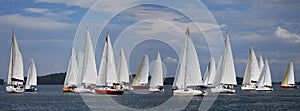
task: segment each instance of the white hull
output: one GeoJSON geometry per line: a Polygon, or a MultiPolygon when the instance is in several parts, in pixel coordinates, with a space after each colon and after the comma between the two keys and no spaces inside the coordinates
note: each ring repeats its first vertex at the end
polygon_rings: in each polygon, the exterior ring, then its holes
{"type": "Polygon", "coordinates": [[[214,93],[234,93],[237,92],[233,89],[228,89],[220,87],[215,87],[217,88],[211,88],[211,92],[214,93]]]}
{"type": "Polygon", "coordinates": [[[242,86],[241,89],[242,90],[255,90],[255,87],[254,87],[247,85],[246,86],[242,86]]]}
{"type": "Polygon", "coordinates": [[[6,91],[9,93],[20,93],[24,92],[24,88],[18,88],[20,87],[15,88],[12,86],[6,86],[6,91]]]}
{"type": "Polygon", "coordinates": [[[173,91],[173,95],[184,96],[203,96],[208,94],[204,92],[199,90],[187,89],[177,89],[179,90],[175,90],[173,91]]]}
{"type": "Polygon", "coordinates": [[[122,90],[127,91],[131,91],[135,89],[129,86],[124,86],[126,87],[122,86],[122,90]]]}
{"type": "Polygon", "coordinates": [[[93,89],[88,89],[81,87],[77,88],[76,89],[75,87],[74,92],[79,93],[95,93],[95,90],[93,89]]]}
{"type": "Polygon", "coordinates": [[[215,88],[215,86],[211,85],[205,85],[205,87],[210,88],[215,88]]]}
{"type": "Polygon", "coordinates": [[[258,91],[273,91],[273,88],[267,87],[259,87],[254,90],[258,91]]]}
{"type": "Polygon", "coordinates": [[[157,88],[149,88],[149,91],[152,92],[164,92],[164,89],[161,90],[157,88]]]}

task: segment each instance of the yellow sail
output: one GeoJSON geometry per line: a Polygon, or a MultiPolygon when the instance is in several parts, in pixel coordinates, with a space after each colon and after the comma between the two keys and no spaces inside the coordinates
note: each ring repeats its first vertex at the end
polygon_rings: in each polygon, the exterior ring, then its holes
{"type": "Polygon", "coordinates": [[[141,72],[143,64],[145,58],[143,58],[141,63],[140,63],[138,71],[136,75],[132,84],[132,86],[138,86],[140,81],[141,72]]]}
{"type": "Polygon", "coordinates": [[[284,78],[281,84],[281,86],[288,86],[288,75],[290,66],[289,64],[285,74],[284,78]]]}

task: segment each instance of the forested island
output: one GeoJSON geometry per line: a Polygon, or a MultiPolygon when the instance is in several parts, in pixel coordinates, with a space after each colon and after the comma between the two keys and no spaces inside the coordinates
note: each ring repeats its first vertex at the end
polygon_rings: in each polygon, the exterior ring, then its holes
{"type": "MultiPolygon", "coordinates": [[[[59,73],[55,73],[43,76],[38,76],[37,82],[38,80],[38,85],[63,85],[66,74],[66,72],[61,72],[59,73]]],[[[174,80],[174,77],[166,77],[164,81],[164,84],[167,85],[172,85],[174,80]]],[[[238,85],[241,85],[243,80],[244,79],[240,77],[236,77],[238,85]]],[[[4,80],[2,79],[0,79],[0,85],[3,85],[4,84],[4,80]]],[[[134,73],[130,78],[130,81],[132,81],[135,75],[134,73]]],[[[151,77],[148,78],[151,79],[151,77]]],[[[26,76],[25,79],[26,81],[26,76]]]]}

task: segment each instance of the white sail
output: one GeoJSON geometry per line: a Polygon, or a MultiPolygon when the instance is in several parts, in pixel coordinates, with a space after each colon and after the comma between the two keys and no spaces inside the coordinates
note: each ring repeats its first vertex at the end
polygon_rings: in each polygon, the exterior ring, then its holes
{"type": "Polygon", "coordinates": [[[206,70],[203,83],[205,84],[203,85],[206,85],[213,84],[214,80],[216,73],[215,75],[216,71],[216,68],[215,61],[213,57],[212,56],[206,70]]]}
{"type": "Polygon", "coordinates": [[[80,86],[82,83],[83,78],[83,74],[82,71],[83,73],[82,69],[83,71],[84,53],[82,51],[78,51],[76,58],[77,63],[78,73],[76,77],[76,86],[80,86]]]}
{"type": "Polygon", "coordinates": [[[265,60],[265,65],[259,77],[257,82],[257,86],[272,86],[272,83],[270,70],[268,62],[268,60],[265,60]]]}
{"type": "Polygon", "coordinates": [[[184,46],[181,53],[180,60],[180,61],[177,68],[175,81],[173,85],[175,88],[175,86],[179,88],[186,88],[186,86],[191,86],[202,85],[202,78],[200,70],[200,66],[197,53],[194,45],[190,37],[190,34],[188,28],[186,34],[187,35],[184,46]]]}
{"type": "Polygon", "coordinates": [[[229,37],[227,32],[226,31],[225,47],[223,58],[222,72],[221,81],[220,83],[223,84],[228,84],[235,85],[237,84],[236,80],[236,76],[234,64],[234,60],[233,59],[231,47],[229,37]]]}
{"type": "Polygon", "coordinates": [[[140,81],[141,84],[148,84],[149,69],[149,58],[147,54],[144,56],[144,61],[142,65],[143,65],[141,70],[140,81]]]}
{"type": "Polygon", "coordinates": [[[157,57],[157,58],[154,62],[154,67],[152,72],[153,72],[150,83],[150,85],[148,86],[152,87],[163,86],[163,67],[159,51],[157,57]]]}
{"type": "Polygon", "coordinates": [[[31,61],[29,65],[27,76],[26,85],[25,87],[30,87],[32,85],[37,85],[37,73],[35,63],[33,59],[32,58],[30,59],[31,61]]]}
{"type": "Polygon", "coordinates": [[[106,58],[107,54],[107,42],[105,42],[102,55],[101,58],[101,60],[98,72],[97,80],[96,85],[99,86],[106,86],[106,71],[107,63],[106,65],[107,61],[107,56],[106,58]]]}
{"type": "Polygon", "coordinates": [[[213,82],[213,86],[219,86],[220,84],[221,78],[222,74],[221,76],[222,72],[223,58],[223,56],[221,55],[218,62],[215,75],[213,82]]]}
{"type": "Polygon", "coordinates": [[[139,68],[132,84],[134,86],[136,86],[144,84],[144,85],[147,84],[148,84],[149,68],[149,59],[147,54],[146,53],[142,60],[139,66],[139,68]]]}
{"type": "Polygon", "coordinates": [[[104,86],[112,86],[114,82],[115,83],[118,83],[118,80],[116,71],[115,62],[114,58],[113,51],[109,35],[107,34],[102,57],[98,75],[98,80],[97,85],[104,86]]]}
{"type": "Polygon", "coordinates": [[[14,79],[15,79],[19,80],[24,81],[24,77],[23,73],[24,75],[23,68],[23,60],[22,55],[19,49],[14,32],[13,31],[12,40],[11,53],[10,58],[8,80],[7,84],[11,84],[11,80],[14,79]]]}
{"type": "Polygon", "coordinates": [[[83,67],[82,71],[83,77],[82,83],[87,84],[96,84],[96,81],[97,73],[95,59],[94,51],[90,35],[89,31],[87,28],[86,35],[86,40],[84,48],[84,58],[83,67]]]}
{"type": "Polygon", "coordinates": [[[288,71],[289,69],[288,76],[288,80],[287,78],[288,82],[287,80],[288,85],[293,84],[294,85],[295,84],[294,75],[294,67],[292,62],[289,63],[289,67],[288,71]]]}
{"type": "Polygon", "coordinates": [[[253,48],[251,44],[249,51],[249,55],[245,71],[244,76],[243,85],[250,85],[251,81],[257,81],[258,79],[258,77],[260,73],[260,68],[259,68],[255,53],[254,49],[253,48]]]}
{"type": "Polygon", "coordinates": [[[258,64],[259,62],[258,67],[259,65],[260,73],[262,71],[264,66],[264,63],[261,53],[259,57],[259,61],[258,64]]]}
{"type": "Polygon", "coordinates": [[[70,57],[68,67],[67,72],[64,83],[64,87],[73,86],[71,85],[76,85],[77,82],[76,81],[77,78],[76,77],[78,74],[78,67],[76,59],[76,57],[75,52],[73,47],[72,49],[71,55],[70,57]]]}
{"type": "Polygon", "coordinates": [[[118,60],[117,72],[119,80],[119,83],[129,83],[129,72],[127,63],[125,55],[123,48],[121,48],[120,53],[118,60]]]}
{"type": "Polygon", "coordinates": [[[185,72],[186,68],[185,70],[186,62],[186,54],[187,42],[188,42],[186,37],[184,45],[181,51],[181,53],[178,64],[174,80],[172,88],[173,86],[173,88],[177,88],[181,89],[186,88],[185,79],[186,79],[185,74],[186,70],[185,72]]]}

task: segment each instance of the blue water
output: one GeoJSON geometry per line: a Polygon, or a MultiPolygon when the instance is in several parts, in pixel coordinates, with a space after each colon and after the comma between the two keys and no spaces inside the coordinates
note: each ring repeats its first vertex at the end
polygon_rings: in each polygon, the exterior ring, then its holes
{"type": "MultiPolygon", "coordinates": [[[[166,86],[166,91],[163,93],[139,94],[134,93],[130,92],[126,92],[122,95],[116,95],[112,96],[102,95],[87,94],[83,95],[72,93],[62,93],[60,85],[38,85],[38,92],[32,93],[23,93],[19,94],[15,93],[5,93],[5,86],[1,85],[0,88],[0,110],[68,110],[105,110],[119,110],[114,102],[121,106],[126,107],[121,110],[140,110],[144,109],[151,110],[147,108],[152,108],[160,105],[164,103],[168,100],[172,102],[172,106],[178,106],[178,108],[165,106],[166,107],[158,107],[158,109],[150,109],[153,110],[198,110],[203,97],[192,97],[185,105],[183,101],[190,97],[183,97],[175,98],[173,102],[171,100],[172,94],[170,90],[170,86],[166,86]]],[[[240,86],[236,86],[237,92],[234,94],[220,94],[209,110],[300,110],[300,89],[294,89],[290,90],[284,89],[280,89],[278,85],[274,85],[274,91],[269,92],[245,91],[240,91],[240,86]]]]}

